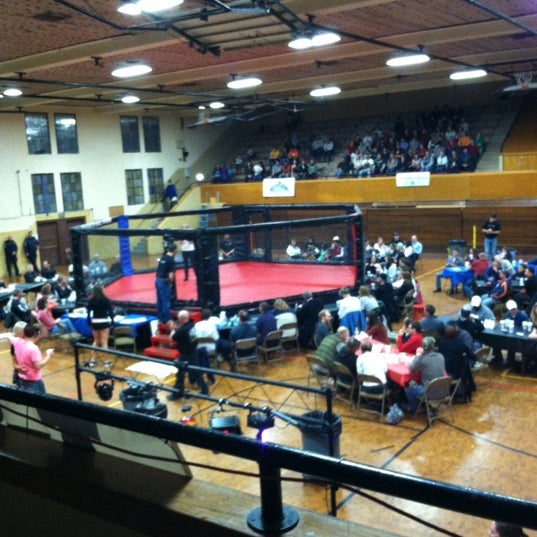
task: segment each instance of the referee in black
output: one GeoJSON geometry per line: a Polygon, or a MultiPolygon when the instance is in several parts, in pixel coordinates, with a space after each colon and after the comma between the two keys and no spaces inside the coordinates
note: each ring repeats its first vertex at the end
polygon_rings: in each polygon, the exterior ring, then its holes
{"type": "Polygon", "coordinates": [[[156,273],[156,278],[155,282],[157,301],[157,314],[160,323],[167,324],[171,319],[171,305],[172,287],[175,281],[175,254],[177,247],[175,243],[171,242],[166,245],[166,252],[159,260],[156,273]]]}

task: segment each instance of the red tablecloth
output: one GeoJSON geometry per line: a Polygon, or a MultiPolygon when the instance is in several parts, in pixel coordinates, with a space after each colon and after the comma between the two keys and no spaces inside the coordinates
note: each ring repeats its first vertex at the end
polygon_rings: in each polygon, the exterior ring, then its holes
{"type": "Polygon", "coordinates": [[[411,372],[407,363],[401,362],[403,363],[389,364],[388,366],[387,377],[394,382],[404,388],[410,380],[415,380],[419,382],[420,378],[419,373],[415,372],[411,372]]]}
{"type": "MultiPolygon", "coordinates": [[[[386,360],[387,368],[387,378],[404,388],[409,381],[412,380],[420,381],[420,376],[418,372],[410,372],[409,364],[414,356],[410,354],[403,353],[399,353],[397,348],[385,345],[373,339],[367,338],[373,345],[373,352],[377,352],[386,360]]],[[[360,353],[358,350],[357,357],[360,353]]]]}

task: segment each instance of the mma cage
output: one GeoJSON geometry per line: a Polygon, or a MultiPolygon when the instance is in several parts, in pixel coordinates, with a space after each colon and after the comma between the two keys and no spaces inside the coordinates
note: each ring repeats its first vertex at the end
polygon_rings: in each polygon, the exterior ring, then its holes
{"type": "Polygon", "coordinates": [[[175,296],[172,302],[172,309],[193,306],[210,308],[214,311],[224,307],[235,312],[242,308],[250,308],[264,297],[259,292],[265,283],[264,276],[268,271],[281,270],[281,288],[273,292],[285,299],[301,298],[304,290],[308,289],[325,300],[334,300],[340,287],[356,288],[363,280],[365,263],[363,218],[358,206],[341,204],[273,205],[228,206],[168,213],[157,213],[115,217],[74,227],[70,231],[73,268],[70,277],[79,302],[83,303],[95,284],[102,283],[114,305],[134,309],[155,310],[156,299],[153,277],[159,258],[171,242],[177,243],[175,296]],[[182,289],[182,264],[181,245],[182,240],[194,241],[194,261],[195,283],[182,289]],[[315,244],[313,251],[292,260],[285,252],[293,237],[305,252],[307,242],[315,244]],[[234,245],[235,255],[227,261],[222,255],[221,244],[227,234],[234,245]],[[334,238],[339,238],[342,255],[335,259],[328,254],[322,259],[323,252],[330,251],[334,238]],[[106,272],[96,275],[92,271],[91,259],[97,256],[106,266],[106,272]],[[240,269],[249,268],[247,277],[242,280],[240,269]],[[316,278],[322,276],[322,283],[316,284],[316,278]],[[320,256],[314,255],[317,248],[320,256]]]}

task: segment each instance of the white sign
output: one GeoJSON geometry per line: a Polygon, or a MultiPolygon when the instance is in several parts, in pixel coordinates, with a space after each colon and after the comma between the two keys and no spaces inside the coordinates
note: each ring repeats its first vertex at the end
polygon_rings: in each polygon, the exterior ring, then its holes
{"type": "Polygon", "coordinates": [[[396,174],[396,187],[407,187],[426,186],[430,186],[430,172],[404,172],[396,174]]]}
{"type": "Polygon", "coordinates": [[[295,197],[295,181],[296,181],[294,177],[286,177],[284,178],[268,178],[263,180],[263,197],[295,197]]]}

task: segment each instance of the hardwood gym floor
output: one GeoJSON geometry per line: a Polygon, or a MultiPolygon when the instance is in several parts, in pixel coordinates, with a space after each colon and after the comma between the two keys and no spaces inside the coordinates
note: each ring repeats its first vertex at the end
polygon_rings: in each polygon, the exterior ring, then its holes
{"type": "MultiPolygon", "coordinates": [[[[398,426],[389,426],[370,414],[358,413],[344,402],[336,401],[334,411],[341,415],[343,429],[339,440],[341,457],[376,467],[536,501],[537,454],[533,412],[537,404],[537,378],[517,376],[494,371],[480,373],[476,378],[477,390],[470,404],[455,406],[455,420],[438,420],[428,429],[425,415],[406,417],[398,426]]],[[[378,499],[439,527],[465,537],[478,537],[487,535],[489,521],[444,511],[432,507],[370,493],[364,496],[339,489],[337,493],[338,517],[410,537],[416,535],[427,536],[442,535],[437,530],[424,526],[374,501],[378,499]]],[[[296,414],[316,409],[314,397],[275,387],[217,377],[217,382],[211,389],[211,396],[231,398],[296,414]]],[[[259,484],[257,479],[246,476],[242,472],[258,473],[258,466],[230,457],[183,446],[186,460],[220,468],[240,470],[241,476],[193,466],[195,478],[258,495],[259,484]]],[[[435,274],[442,267],[444,259],[438,256],[425,258],[418,266],[417,278],[420,283],[425,302],[435,304],[438,315],[454,315],[466,301],[461,295],[432,294],[435,274]]],[[[288,352],[284,362],[255,366],[242,366],[240,371],[251,376],[307,384],[308,369],[303,353],[288,352]]],[[[47,391],[52,394],[76,398],[76,391],[73,356],[59,348],[43,374],[47,391]]],[[[328,514],[330,507],[330,495],[327,489],[313,484],[289,481],[283,484],[283,503],[328,514]]],[[[189,398],[192,410],[186,413],[181,411],[182,402],[168,403],[169,419],[179,420],[187,414],[195,416],[198,425],[206,426],[214,406],[189,398]]],[[[263,439],[296,447],[302,446],[302,437],[297,428],[276,419],[276,426],[265,432],[263,439]]],[[[83,400],[121,408],[119,394],[124,385],[117,383],[111,402],[100,401],[95,393],[93,375],[83,374],[83,400]]],[[[12,374],[8,349],[2,348],[0,366],[0,381],[9,384],[12,374]]],[[[244,434],[255,438],[256,430],[246,428],[246,412],[239,412],[244,434]]],[[[125,362],[118,361],[114,369],[115,374],[122,375],[125,362]]],[[[298,477],[284,471],[281,477],[298,477]]],[[[174,378],[167,378],[165,384],[171,385],[174,378]]],[[[157,380],[141,376],[145,380],[157,380]]]]}

